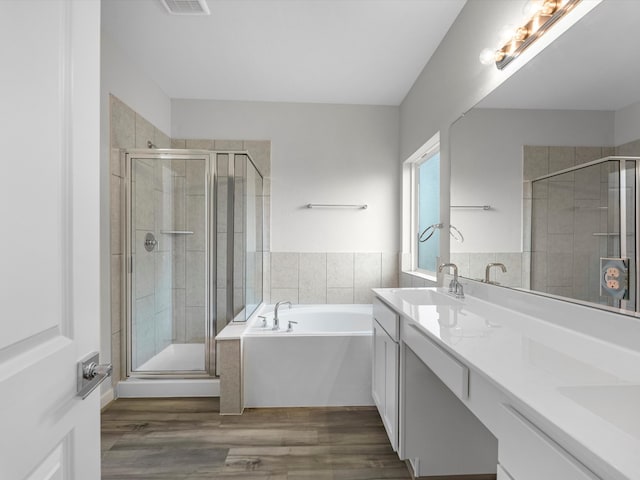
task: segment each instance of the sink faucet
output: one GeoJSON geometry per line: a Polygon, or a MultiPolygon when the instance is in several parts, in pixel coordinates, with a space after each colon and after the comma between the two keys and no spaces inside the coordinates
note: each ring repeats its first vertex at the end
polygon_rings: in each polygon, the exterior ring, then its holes
{"type": "Polygon", "coordinates": [[[279,301],[281,302],[277,302],[274,309],[274,313],[273,324],[272,330],[279,330],[279,323],[278,310],[281,304],[288,304],[290,310],[292,307],[292,303],[289,301],[279,301]]]}
{"type": "Polygon", "coordinates": [[[485,270],[485,277],[484,282],[487,283],[498,283],[496,282],[491,282],[490,279],[490,269],[493,267],[500,267],[501,271],[504,273],[508,272],[507,271],[506,266],[502,263],[496,262],[494,263],[488,263],[485,270]]]}
{"type": "Polygon", "coordinates": [[[439,265],[438,270],[439,274],[445,268],[449,267],[453,268],[453,272],[454,277],[449,284],[449,293],[453,294],[457,298],[464,298],[464,292],[463,285],[459,283],[458,278],[458,267],[453,263],[447,263],[439,265]]]}

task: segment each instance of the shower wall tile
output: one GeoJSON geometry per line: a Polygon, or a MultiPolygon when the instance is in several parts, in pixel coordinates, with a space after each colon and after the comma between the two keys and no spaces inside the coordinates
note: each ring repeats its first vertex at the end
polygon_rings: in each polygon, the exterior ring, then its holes
{"type": "Polygon", "coordinates": [[[186,230],[186,205],[187,205],[185,176],[174,176],[172,180],[172,211],[171,228],[177,230],[186,230]]]}
{"type": "Polygon", "coordinates": [[[233,249],[234,247],[233,264],[233,288],[242,288],[244,285],[245,265],[244,250],[244,244],[245,240],[242,233],[234,233],[234,242],[233,249]]]}
{"type": "Polygon", "coordinates": [[[381,285],[381,253],[354,253],[354,286],[356,289],[371,288],[379,288],[381,285]]]}
{"type": "Polygon", "coordinates": [[[219,176],[217,182],[217,200],[216,204],[217,212],[217,230],[219,233],[223,232],[227,232],[227,227],[228,191],[228,177],[224,176],[219,176]]]}
{"type": "Polygon", "coordinates": [[[214,150],[214,141],[205,139],[186,139],[186,148],[189,149],[210,150],[214,150]]]}
{"type": "Polygon", "coordinates": [[[171,168],[174,176],[177,177],[186,177],[186,160],[183,160],[175,159],[171,161],[171,168]]]}
{"type": "MultiPolygon", "coordinates": [[[[633,141],[617,147],[615,154],[622,156],[640,156],[640,139],[633,141]]],[[[614,155],[610,151],[606,155],[614,155]]]]}
{"type": "MultiPolygon", "coordinates": [[[[141,247],[138,252],[133,256],[134,284],[135,291],[134,296],[136,298],[146,297],[154,294],[155,264],[155,254],[148,252],[141,247]]],[[[144,232],[137,232],[137,237],[138,241],[143,243],[144,232]]]]}
{"type": "Polygon", "coordinates": [[[573,232],[574,218],[574,182],[550,182],[549,187],[549,205],[553,205],[554,208],[548,210],[548,223],[547,225],[549,233],[569,233],[573,232]]]}
{"type": "Polygon", "coordinates": [[[172,295],[173,261],[171,253],[156,252],[153,256],[155,257],[155,289],[154,291],[156,312],[164,311],[170,309],[171,309],[172,295]]]}
{"type": "Polygon", "coordinates": [[[271,196],[264,196],[264,206],[263,204],[264,211],[264,215],[263,219],[264,223],[263,236],[263,251],[271,251],[271,227],[270,229],[271,222],[271,196]]]}
{"type": "Polygon", "coordinates": [[[170,137],[160,130],[156,128],[154,130],[154,143],[157,148],[171,148],[171,141],[170,137]]]}
{"type": "Polygon", "coordinates": [[[172,307],[156,313],[154,320],[154,324],[156,332],[155,340],[156,344],[155,349],[156,353],[160,352],[170,345],[173,337],[173,331],[172,307]]]}
{"type": "Polygon", "coordinates": [[[590,167],[581,169],[574,172],[575,185],[574,194],[576,199],[593,199],[600,200],[600,194],[601,172],[599,168],[590,167]]]}
{"type": "Polygon", "coordinates": [[[237,315],[239,315],[245,307],[244,290],[241,288],[233,288],[233,301],[234,307],[233,318],[235,319],[237,315]]]}
{"type": "Polygon", "coordinates": [[[186,251],[186,256],[186,307],[199,306],[205,307],[205,252],[186,251]]]}
{"type": "Polygon", "coordinates": [[[111,305],[111,333],[119,332],[122,327],[122,284],[123,286],[122,269],[123,255],[111,255],[110,269],[111,275],[111,287],[110,291],[111,305]]]}
{"type": "Polygon", "coordinates": [[[110,155],[110,174],[119,177],[124,177],[123,159],[118,148],[111,148],[110,155]]]}
{"type": "MultiPolygon", "coordinates": [[[[575,147],[549,147],[549,172],[555,172],[575,166],[575,159],[576,151],[575,147]]],[[[562,182],[568,179],[563,177],[562,182]]],[[[570,174],[566,175],[570,177],[570,174]]],[[[552,178],[551,181],[555,181],[552,178]]]]}
{"type": "Polygon", "coordinates": [[[263,177],[271,177],[271,141],[267,140],[245,140],[243,143],[243,149],[248,151],[254,163],[263,177]]]}
{"type": "Polygon", "coordinates": [[[580,165],[584,163],[603,158],[603,147],[575,147],[575,165],[580,165]]]}
{"type": "Polygon", "coordinates": [[[354,288],[354,253],[327,253],[327,288],[354,288]]]}
{"type": "Polygon", "coordinates": [[[216,331],[218,334],[227,323],[226,319],[227,315],[227,288],[218,288],[216,291],[216,331]]]}
{"type": "Polygon", "coordinates": [[[133,197],[134,199],[134,224],[137,229],[145,229],[153,232],[155,225],[155,204],[154,173],[153,168],[141,162],[137,162],[135,166],[136,170],[136,178],[133,197]]]}
{"type": "Polygon", "coordinates": [[[130,148],[134,148],[136,144],[135,139],[135,126],[136,116],[135,112],[116,97],[110,94],[110,125],[111,147],[125,149],[130,148]]]}
{"type": "Polygon", "coordinates": [[[205,196],[195,195],[188,195],[186,198],[186,229],[193,232],[193,235],[186,235],[186,247],[187,251],[205,251],[206,247],[206,219],[205,196]]]}
{"type": "Polygon", "coordinates": [[[150,142],[153,144],[155,140],[155,128],[150,122],[140,115],[136,114],[135,117],[135,148],[148,148],[148,143],[150,142]]]}
{"type": "Polygon", "coordinates": [[[185,149],[186,147],[186,139],[171,139],[171,148],[178,149],[185,149]]]}
{"type": "Polygon", "coordinates": [[[569,234],[549,234],[547,238],[548,243],[547,252],[550,253],[566,253],[571,254],[574,249],[574,237],[573,232],[569,234]]]}
{"type": "Polygon", "coordinates": [[[573,257],[571,254],[561,253],[547,253],[547,286],[572,286],[573,262],[573,257]]]}
{"type": "Polygon", "coordinates": [[[268,251],[263,253],[263,302],[266,304],[272,304],[271,297],[271,261],[270,257],[271,255],[268,251]]]}
{"type": "Polygon", "coordinates": [[[215,150],[226,151],[243,151],[243,140],[214,140],[214,146],[215,150]]]}
{"type": "Polygon", "coordinates": [[[192,307],[186,306],[186,343],[204,343],[205,337],[205,326],[206,316],[204,307],[192,307]]]}
{"type": "Polygon", "coordinates": [[[222,254],[222,252],[226,252],[228,240],[227,239],[227,233],[217,233],[217,249],[218,253],[216,261],[216,277],[218,286],[223,286],[226,284],[227,274],[227,259],[225,254],[222,254]]]}
{"type": "Polygon", "coordinates": [[[299,253],[289,253],[271,252],[271,279],[272,297],[275,289],[298,289],[298,279],[299,257],[299,253]]]}
{"type": "Polygon", "coordinates": [[[205,162],[195,160],[186,162],[186,187],[187,195],[205,195],[205,162]]]}
{"type": "Polygon", "coordinates": [[[173,291],[173,302],[172,306],[173,312],[173,341],[176,343],[186,343],[186,292],[184,288],[175,288],[173,291]]]}
{"type": "Polygon", "coordinates": [[[123,254],[124,252],[122,237],[121,219],[122,199],[122,191],[123,182],[121,178],[113,175],[110,178],[110,242],[111,254],[123,254]]]}
{"type": "Polygon", "coordinates": [[[531,180],[549,173],[549,147],[539,146],[523,146],[523,180],[531,180]]]}
{"type": "Polygon", "coordinates": [[[111,334],[111,362],[113,369],[111,377],[111,383],[113,387],[126,375],[126,372],[123,372],[123,364],[121,360],[122,351],[121,346],[122,342],[121,339],[122,335],[120,331],[111,334]]]}

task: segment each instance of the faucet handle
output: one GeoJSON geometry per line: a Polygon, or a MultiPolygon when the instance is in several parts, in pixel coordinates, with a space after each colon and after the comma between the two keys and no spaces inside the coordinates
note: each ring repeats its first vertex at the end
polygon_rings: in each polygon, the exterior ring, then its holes
{"type": "Polygon", "coordinates": [[[260,326],[265,327],[266,327],[266,316],[259,315],[258,318],[260,318],[262,321],[262,325],[260,326]]]}
{"type": "Polygon", "coordinates": [[[293,324],[298,324],[298,321],[288,320],[288,326],[286,331],[289,332],[293,331],[292,323],[293,324]]]}
{"type": "Polygon", "coordinates": [[[464,289],[462,284],[460,283],[458,283],[455,290],[455,297],[459,299],[464,299],[464,289]]]}

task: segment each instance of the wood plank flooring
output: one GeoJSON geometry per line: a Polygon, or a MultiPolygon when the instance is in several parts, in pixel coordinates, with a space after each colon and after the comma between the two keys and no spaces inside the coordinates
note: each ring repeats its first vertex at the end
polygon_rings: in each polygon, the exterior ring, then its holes
{"type": "Polygon", "coordinates": [[[242,416],[219,416],[219,398],[190,398],[186,399],[117,399],[102,412],[102,480],[201,480],[205,479],[290,480],[359,480],[394,479],[410,480],[410,474],[391,447],[375,407],[247,409],[242,416]]]}

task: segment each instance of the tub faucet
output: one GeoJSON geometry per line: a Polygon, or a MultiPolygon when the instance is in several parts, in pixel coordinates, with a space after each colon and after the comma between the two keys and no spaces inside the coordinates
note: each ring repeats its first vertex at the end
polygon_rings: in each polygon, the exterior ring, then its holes
{"type": "Polygon", "coordinates": [[[495,263],[488,263],[485,270],[485,277],[484,282],[487,283],[498,283],[496,282],[491,282],[490,279],[490,269],[493,267],[500,267],[501,271],[505,274],[507,270],[505,265],[501,263],[497,262],[495,263]]]}
{"type": "Polygon", "coordinates": [[[281,302],[277,302],[274,309],[274,313],[273,324],[272,330],[279,330],[279,323],[278,310],[281,304],[288,304],[290,310],[292,307],[292,303],[289,301],[279,301],[281,302]]]}
{"type": "Polygon", "coordinates": [[[438,270],[439,274],[445,268],[449,267],[453,268],[454,277],[449,284],[449,293],[453,294],[457,298],[464,298],[464,292],[463,285],[459,283],[458,278],[458,270],[457,266],[453,263],[447,263],[439,265],[438,270]]]}

